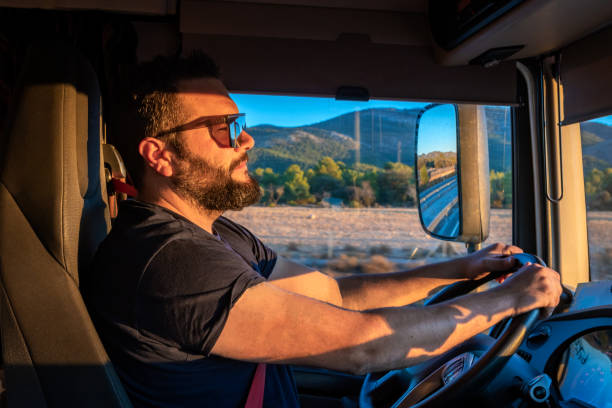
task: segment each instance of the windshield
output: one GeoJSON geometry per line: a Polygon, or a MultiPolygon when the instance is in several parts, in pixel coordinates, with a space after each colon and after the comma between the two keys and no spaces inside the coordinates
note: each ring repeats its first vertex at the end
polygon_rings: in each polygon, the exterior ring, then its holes
{"type": "MultiPolygon", "coordinates": [[[[232,94],[240,110],[247,113],[247,130],[255,140],[255,148],[249,152],[249,169],[258,180],[264,195],[259,204],[227,215],[249,228],[280,255],[332,274],[391,272],[466,254],[465,244],[441,241],[426,234],[422,229],[415,204],[414,145],[416,119],[421,109],[428,103],[373,100],[368,102],[338,101],[334,99],[243,94],[232,94]]],[[[490,143],[491,193],[492,215],[489,242],[512,242],[512,196],[510,107],[486,107],[490,143]]]]}

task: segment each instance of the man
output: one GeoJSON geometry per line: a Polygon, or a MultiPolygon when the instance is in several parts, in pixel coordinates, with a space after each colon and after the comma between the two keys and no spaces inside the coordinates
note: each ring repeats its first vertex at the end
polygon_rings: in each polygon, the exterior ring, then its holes
{"type": "Polygon", "coordinates": [[[135,406],[244,406],[257,363],[268,363],[265,379],[264,406],[297,406],[295,387],[287,364],[302,364],[356,373],[385,370],[408,366],[440,354],[505,318],[536,308],[556,306],[561,290],[558,275],[552,270],[534,265],[525,266],[499,287],[429,307],[408,306],[436,288],[463,279],[474,279],[493,271],[510,269],[515,261],[509,255],[522,251],[516,247],[497,244],[464,258],[385,275],[334,278],[277,256],[249,231],[221,216],[225,210],[242,208],[259,200],[259,188],[248,172],[248,152],[254,145],[253,139],[240,125],[242,118],[219,78],[214,62],[200,54],[185,60],[160,59],[140,69],[126,106],[121,107],[123,153],[139,193],[137,199],[123,202],[113,229],[96,254],[93,273],[86,295],[100,334],[135,406]]]}

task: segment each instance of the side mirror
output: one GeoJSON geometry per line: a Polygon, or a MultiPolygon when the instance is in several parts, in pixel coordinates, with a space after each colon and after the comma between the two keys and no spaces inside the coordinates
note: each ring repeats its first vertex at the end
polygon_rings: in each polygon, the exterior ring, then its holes
{"type": "Polygon", "coordinates": [[[427,106],[420,112],[417,122],[415,144],[415,172],[417,180],[417,200],[422,227],[429,234],[439,239],[477,244],[488,238],[489,222],[489,178],[488,145],[484,108],[473,105],[447,105],[432,104],[427,106]]]}

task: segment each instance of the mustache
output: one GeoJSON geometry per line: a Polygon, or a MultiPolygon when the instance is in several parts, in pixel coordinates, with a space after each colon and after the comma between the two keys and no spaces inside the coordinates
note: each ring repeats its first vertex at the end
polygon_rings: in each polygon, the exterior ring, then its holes
{"type": "Polygon", "coordinates": [[[245,151],[240,157],[230,163],[229,170],[231,172],[243,162],[246,161],[248,162],[248,155],[245,151]]]}

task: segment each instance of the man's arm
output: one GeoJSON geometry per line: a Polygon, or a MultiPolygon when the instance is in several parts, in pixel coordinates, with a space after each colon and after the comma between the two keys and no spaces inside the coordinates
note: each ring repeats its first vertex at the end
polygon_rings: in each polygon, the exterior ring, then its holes
{"type": "Polygon", "coordinates": [[[506,317],[539,307],[554,307],[557,303],[561,292],[558,274],[550,269],[535,265],[528,265],[498,287],[485,292],[465,296],[437,305],[426,307],[409,306],[361,311],[348,310],[282,289],[266,281],[248,289],[231,309],[225,326],[211,353],[228,358],[258,362],[303,364],[356,373],[362,373],[408,366],[446,351],[506,317]]]}
{"type": "Polygon", "coordinates": [[[506,255],[522,252],[518,247],[495,244],[471,255],[443,262],[421,266],[407,271],[383,274],[361,275],[352,275],[335,279],[315,270],[283,258],[279,258],[270,278],[271,283],[286,290],[353,310],[360,310],[407,305],[429,296],[434,290],[460,280],[478,278],[491,271],[510,269],[514,264],[514,260],[506,255]]]}
{"type": "Polygon", "coordinates": [[[278,257],[276,263],[268,281],[271,284],[284,290],[305,296],[337,306],[343,306],[342,298],[338,284],[335,279],[328,275],[306,266],[292,261],[283,257],[278,257]]]}

